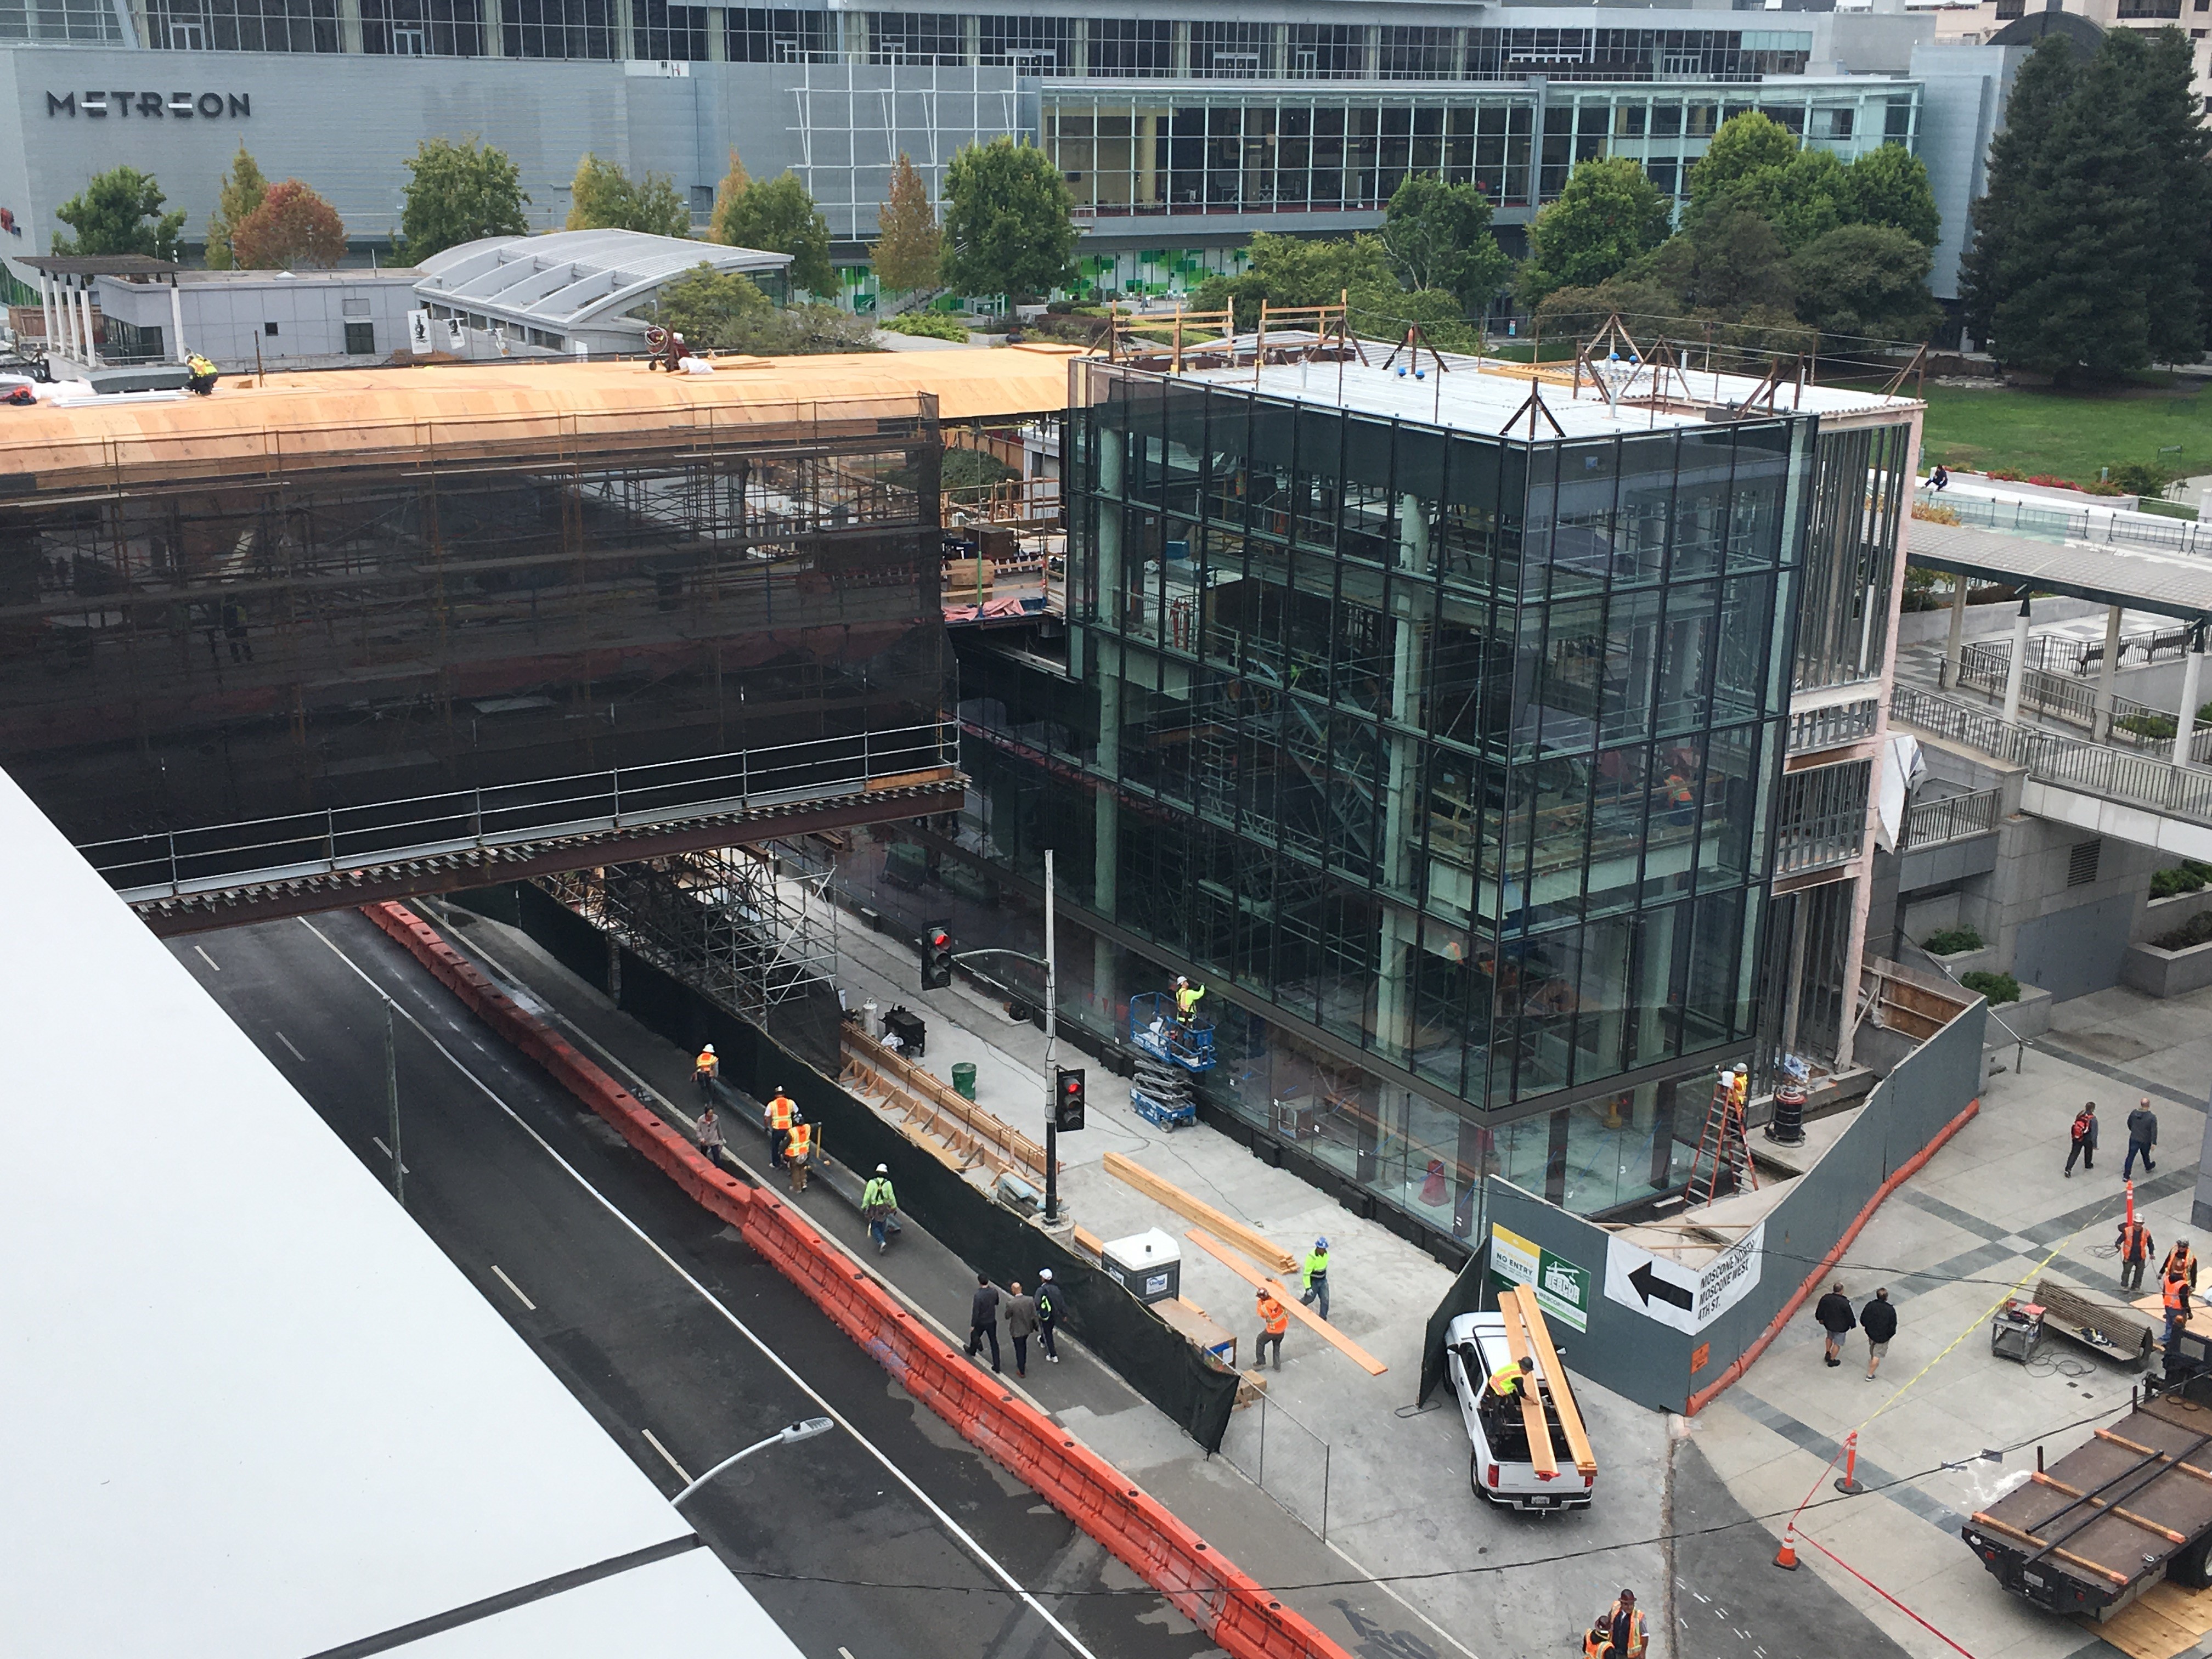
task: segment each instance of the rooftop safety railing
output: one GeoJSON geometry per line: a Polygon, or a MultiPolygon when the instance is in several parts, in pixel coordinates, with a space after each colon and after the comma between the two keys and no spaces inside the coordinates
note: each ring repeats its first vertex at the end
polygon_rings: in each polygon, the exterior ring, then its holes
{"type": "Polygon", "coordinates": [[[958,728],[955,722],[934,722],[675,761],[635,765],[240,822],[151,832],[83,845],[78,849],[121,896],[132,902],[307,878],[480,848],[509,847],[614,830],[641,830],[684,821],[848,795],[957,764],[958,728]]]}
{"type": "Polygon", "coordinates": [[[2003,719],[1996,714],[1901,684],[1893,691],[1893,717],[2025,769],[2032,780],[2198,823],[2212,825],[2212,774],[2003,719]]]}
{"type": "Polygon", "coordinates": [[[1917,495],[1919,501],[1935,503],[1956,514],[1960,523],[2051,541],[2076,541],[2154,549],[2191,555],[2212,552],[2212,532],[2198,523],[2098,505],[2075,507],[2069,503],[1990,500],[1946,491],[1939,495],[1923,487],[1917,495]]]}

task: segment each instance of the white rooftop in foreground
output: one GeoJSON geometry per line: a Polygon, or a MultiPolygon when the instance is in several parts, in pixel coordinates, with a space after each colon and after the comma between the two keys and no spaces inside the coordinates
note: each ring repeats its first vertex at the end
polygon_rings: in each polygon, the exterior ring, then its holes
{"type": "MultiPolygon", "coordinates": [[[[15,867],[0,947],[0,1004],[9,1014],[0,1074],[0,1650],[43,1659],[306,1659],[692,1534],[689,1525],[144,927],[114,897],[10,780],[0,775],[0,832],[15,867]]],[[[796,1657],[798,1650],[708,1549],[695,1548],[377,1650],[416,1659],[597,1659],[613,1654],[796,1657]]]]}
{"type": "MultiPolygon", "coordinates": [[[[1182,379],[1257,391],[1263,395],[1474,433],[1530,437],[1530,379],[1507,364],[1486,368],[1473,357],[1445,352],[1441,370],[1424,347],[1418,379],[1401,350],[1395,365],[1382,367],[1392,349],[1388,343],[1364,342],[1370,362],[1269,363],[1256,373],[1252,366],[1188,368],[1182,379]]],[[[1547,380],[1536,383],[1552,421],[1535,416],[1535,439],[1629,436],[1638,433],[1711,424],[1708,408],[1759,399],[1745,419],[1766,416],[1766,396],[1757,376],[1668,369],[1663,382],[1666,408],[1635,399],[1650,399],[1656,377],[1651,367],[1607,365],[1615,399],[1610,403],[1585,377],[1578,396],[1570,386],[1547,380]]],[[[1866,389],[1796,385],[1785,380],[1772,395],[1775,413],[1863,416],[1891,411],[1901,422],[1919,402],[1911,398],[1885,398],[1866,389]]],[[[1249,349],[1249,336],[1238,336],[1238,344],[1249,349]]]]}

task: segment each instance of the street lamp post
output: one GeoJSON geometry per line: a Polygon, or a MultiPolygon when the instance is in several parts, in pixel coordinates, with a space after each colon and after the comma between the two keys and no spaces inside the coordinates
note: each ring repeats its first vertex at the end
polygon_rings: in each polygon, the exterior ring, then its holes
{"type": "Polygon", "coordinates": [[[1059,1095],[1056,1055],[1056,957],[1054,946],[1054,853],[1048,848],[1044,854],[1045,1006],[1044,1011],[1045,1051],[1043,1069],[1047,1091],[1044,1152],[1045,1166],[1044,1223],[1049,1227],[1058,1220],[1056,1140],[1059,1095]]]}
{"type": "Polygon", "coordinates": [[[814,1417],[789,1424],[776,1433],[751,1445],[720,1462],[690,1484],[671,1499],[672,1505],[681,1505],[700,1489],[739,1462],[772,1445],[797,1443],[827,1432],[836,1425],[829,1417],[814,1417]]]}

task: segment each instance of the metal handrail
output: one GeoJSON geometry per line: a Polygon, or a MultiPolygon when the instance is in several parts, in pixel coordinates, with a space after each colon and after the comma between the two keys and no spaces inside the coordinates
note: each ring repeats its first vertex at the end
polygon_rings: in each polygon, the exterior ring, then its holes
{"type": "Polygon", "coordinates": [[[1999,787],[1960,794],[1916,802],[1905,812],[1899,850],[1934,846],[1994,830],[2002,791],[1999,787]]]}
{"type": "Polygon", "coordinates": [[[560,836],[635,828],[846,792],[890,778],[957,764],[957,722],[939,721],[680,760],[660,762],[273,817],[158,831],[82,844],[78,849],[114,888],[133,897],[216,890],[246,879],[278,880],[469,849],[507,846],[560,836]]]}
{"type": "Polygon", "coordinates": [[[1984,710],[1902,684],[1895,688],[1892,708],[1893,717],[2025,769],[2031,778],[2100,798],[2144,806],[2162,814],[2212,825],[2212,775],[2036,727],[2008,721],[1984,710]]]}
{"type": "MultiPolygon", "coordinates": [[[[2030,665],[2022,673],[2021,705],[2087,729],[2095,729],[2098,692],[2089,681],[2030,665]]],[[[1960,653],[1958,684],[2002,697],[2007,690],[2011,659],[2010,641],[1983,641],[1964,645],[1960,653]]],[[[2117,695],[2112,698],[2111,741],[2132,747],[2146,748],[2172,741],[2124,725],[2129,720],[2178,721],[2177,714],[2117,695]]]]}

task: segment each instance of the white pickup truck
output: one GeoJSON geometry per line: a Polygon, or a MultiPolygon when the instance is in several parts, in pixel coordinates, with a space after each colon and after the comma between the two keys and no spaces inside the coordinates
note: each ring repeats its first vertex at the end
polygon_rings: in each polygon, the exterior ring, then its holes
{"type": "Polygon", "coordinates": [[[1501,1312],[1464,1314],[1451,1321],[1447,1331],[1446,1364],[1471,1443],[1470,1483],[1476,1494],[1498,1505],[1540,1512],[1589,1506],[1592,1501],[1596,1467],[1569,1386],[1532,1296],[1522,1299],[1516,1289],[1502,1298],[1501,1312]],[[1518,1401],[1494,1410],[1483,1400],[1488,1377],[1515,1361],[1516,1346],[1536,1360],[1528,1389],[1537,1410],[1527,1412],[1518,1401]],[[1512,1318],[1522,1340],[1509,1345],[1506,1325],[1512,1318]],[[1532,1436],[1533,1424],[1540,1419],[1544,1433],[1532,1436]]]}

